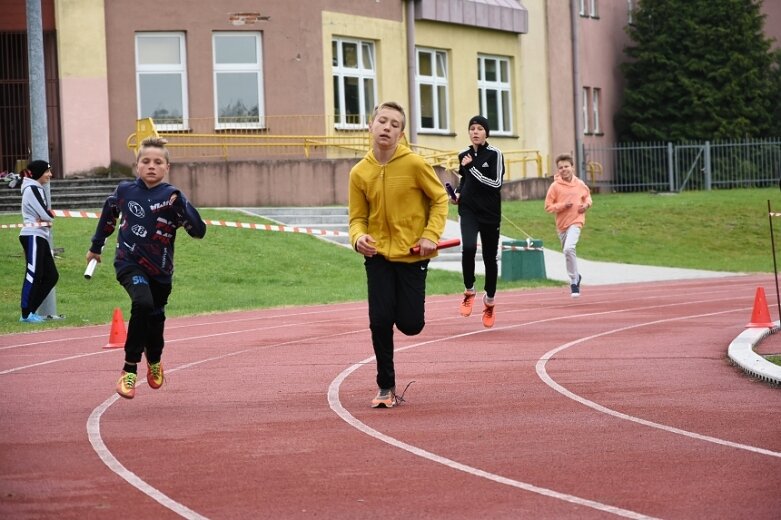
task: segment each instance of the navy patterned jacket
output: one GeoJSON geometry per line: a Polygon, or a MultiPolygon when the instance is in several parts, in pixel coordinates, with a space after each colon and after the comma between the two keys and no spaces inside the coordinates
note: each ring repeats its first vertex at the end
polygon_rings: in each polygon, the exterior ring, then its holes
{"type": "Polygon", "coordinates": [[[106,240],[115,230],[117,219],[121,216],[114,265],[117,275],[129,267],[140,267],[150,278],[162,283],[171,283],[174,269],[174,245],[177,229],[182,226],[189,235],[195,238],[203,238],[206,232],[206,225],[195,208],[177,188],[167,183],[162,183],[149,189],[140,178],[134,181],[123,181],[118,185],[113,194],[106,199],[90,248],[93,253],[100,254],[106,240]],[[171,204],[169,200],[175,192],[178,198],[171,204]]]}

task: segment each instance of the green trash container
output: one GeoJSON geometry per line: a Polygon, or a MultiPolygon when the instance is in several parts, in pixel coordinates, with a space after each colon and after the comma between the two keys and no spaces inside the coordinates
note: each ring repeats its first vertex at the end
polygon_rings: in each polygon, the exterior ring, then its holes
{"type": "Polygon", "coordinates": [[[533,279],[546,279],[546,273],[544,259],[543,244],[542,240],[529,239],[525,240],[502,241],[501,263],[501,279],[506,280],[533,279]]]}

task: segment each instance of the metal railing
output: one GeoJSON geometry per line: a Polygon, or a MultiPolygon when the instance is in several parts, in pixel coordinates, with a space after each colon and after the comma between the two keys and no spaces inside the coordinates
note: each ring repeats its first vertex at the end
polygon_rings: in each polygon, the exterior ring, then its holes
{"type": "MultiPolygon", "coordinates": [[[[311,158],[358,158],[363,156],[370,147],[370,136],[366,130],[341,130],[331,127],[331,134],[316,134],[316,128],[322,129],[328,127],[325,123],[331,116],[280,116],[263,118],[263,127],[247,128],[245,124],[236,123],[235,128],[213,129],[215,121],[211,118],[190,119],[186,122],[189,130],[160,130],[151,118],[139,119],[136,124],[136,131],[127,138],[126,146],[135,152],[142,139],[152,135],[166,138],[177,159],[198,159],[243,160],[296,157],[311,158]]],[[[505,160],[505,181],[543,176],[543,159],[538,150],[509,150],[503,152],[505,160]]],[[[450,172],[458,171],[458,150],[442,150],[404,142],[423,157],[434,167],[439,167],[450,172]]],[[[220,123],[222,127],[230,126],[223,118],[220,123]]],[[[170,128],[170,124],[161,127],[170,128]]]]}
{"type": "Polygon", "coordinates": [[[583,147],[586,160],[586,177],[592,186],[615,192],[706,190],[722,188],[753,187],[764,187],[775,185],[781,177],[781,138],[725,141],[710,141],[675,143],[626,143],[607,148],[583,147]]]}

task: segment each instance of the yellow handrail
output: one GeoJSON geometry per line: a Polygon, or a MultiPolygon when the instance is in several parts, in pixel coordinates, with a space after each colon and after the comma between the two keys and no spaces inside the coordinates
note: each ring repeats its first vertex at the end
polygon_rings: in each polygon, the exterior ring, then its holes
{"type": "MultiPolygon", "coordinates": [[[[158,130],[152,118],[137,119],[136,132],[127,138],[127,147],[136,152],[141,141],[150,135],[167,138],[169,147],[177,149],[176,158],[218,158],[226,160],[232,157],[243,156],[256,158],[259,154],[273,157],[303,154],[308,160],[314,152],[320,152],[323,157],[361,157],[370,146],[370,137],[367,131],[343,131],[330,135],[313,135],[292,133],[284,135],[272,134],[269,128],[240,128],[206,132],[158,130]],[[251,150],[253,155],[245,153],[251,150]]],[[[505,163],[505,180],[543,176],[543,159],[538,150],[509,150],[503,152],[505,163]],[[528,164],[534,164],[533,175],[528,175],[528,164]]],[[[458,171],[458,150],[442,150],[404,142],[423,157],[432,165],[453,173],[458,171]]],[[[275,119],[273,123],[268,118],[263,122],[287,129],[312,128],[311,119],[318,116],[300,116],[307,119],[303,123],[300,119],[292,124],[285,125],[287,119],[275,119]]],[[[197,121],[191,119],[188,126],[203,127],[207,123],[213,125],[213,120],[197,121]]],[[[328,116],[319,116],[321,121],[328,116]]]]}

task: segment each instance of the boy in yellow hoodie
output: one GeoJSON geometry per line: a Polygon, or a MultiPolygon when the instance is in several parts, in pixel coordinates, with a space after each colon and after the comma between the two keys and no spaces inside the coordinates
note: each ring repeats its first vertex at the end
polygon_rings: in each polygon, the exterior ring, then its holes
{"type": "Polygon", "coordinates": [[[363,159],[351,169],[349,180],[349,236],[355,251],[363,255],[367,277],[370,329],[377,366],[376,380],[379,390],[372,402],[372,407],[391,407],[397,404],[395,385],[393,326],[407,336],[419,334],[425,325],[425,284],[429,260],[437,255],[437,243],[444,231],[448,210],[448,197],[443,185],[430,165],[400,142],[405,128],[406,118],[403,108],[395,102],[386,102],[375,108],[369,128],[373,146],[363,159]],[[419,246],[419,254],[409,252],[415,246],[419,246]]]}
{"type": "Polygon", "coordinates": [[[589,188],[584,182],[575,176],[573,156],[566,154],[561,154],[556,159],[557,172],[552,183],[547,192],[544,208],[546,212],[554,213],[558,235],[560,239],[565,259],[567,272],[570,280],[571,294],[572,298],[578,298],[580,294],[580,286],[582,279],[577,266],[576,248],[582,229],[585,224],[585,213],[592,205],[592,201],[589,188]]]}

